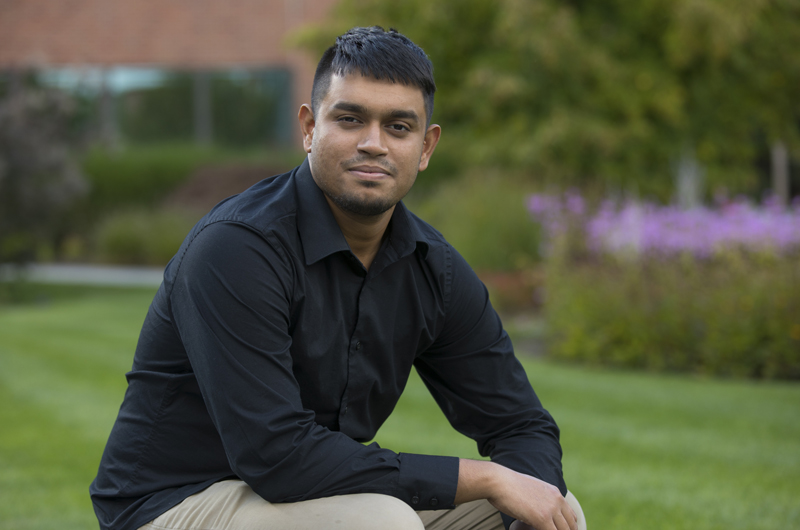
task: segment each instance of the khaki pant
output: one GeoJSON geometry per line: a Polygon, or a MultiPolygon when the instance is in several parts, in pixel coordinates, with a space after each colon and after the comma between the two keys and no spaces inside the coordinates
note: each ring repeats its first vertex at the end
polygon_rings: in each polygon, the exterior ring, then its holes
{"type": "MultiPolygon", "coordinates": [[[[241,480],[227,480],[212,485],[205,490],[189,497],[181,503],[143,527],[139,530],[310,530],[325,529],[360,530],[503,530],[503,525],[499,512],[486,501],[476,501],[460,505],[454,509],[416,512],[405,503],[391,496],[376,494],[352,494],[293,503],[273,504],[265,501],[241,480]]],[[[568,493],[567,500],[579,518],[579,530],[586,530],[586,523],[580,506],[572,494],[568,493]]]]}

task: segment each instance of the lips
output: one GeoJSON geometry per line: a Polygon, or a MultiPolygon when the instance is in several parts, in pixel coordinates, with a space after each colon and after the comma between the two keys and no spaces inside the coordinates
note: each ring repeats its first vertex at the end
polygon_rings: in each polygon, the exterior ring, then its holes
{"type": "Polygon", "coordinates": [[[349,168],[349,171],[360,178],[372,180],[373,179],[379,179],[390,176],[390,172],[387,170],[379,166],[369,165],[359,165],[349,168]]]}

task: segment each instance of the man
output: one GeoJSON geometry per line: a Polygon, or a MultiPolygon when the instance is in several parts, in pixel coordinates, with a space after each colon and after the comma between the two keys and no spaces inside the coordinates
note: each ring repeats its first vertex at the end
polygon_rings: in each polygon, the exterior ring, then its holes
{"type": "Polygon", "coordinates": [[[164,280],[148,312],[138,344],[125,398],[90,493],[102,528],[132,529],[441,528],[503,528],[500,511],[511,528],[578,529],[578,518],[565,497],[558,429],[535,395],[479,279],[440,234],[406,210],[401,201],[430,160],[440,136],[440,126],[430,123],[435,87],[430,63],[422,50],[399,33],[375,28],[353,28],[325,53],[316,71],[311,106],[303,105],[298,114],[308,160],[289,173],[266,180],[221,203],[196,225],[166,269],[164,280]],[[391,452],[368,442],[393,410],[413,365],[454,427],[477,441],[480,452],[493,462],[391,452]]]}

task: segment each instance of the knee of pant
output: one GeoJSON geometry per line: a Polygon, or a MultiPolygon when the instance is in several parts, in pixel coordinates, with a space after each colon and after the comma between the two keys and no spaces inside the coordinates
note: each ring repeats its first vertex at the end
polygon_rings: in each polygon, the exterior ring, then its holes
{"type": "Polygon", "coordinates": [[[386,530],[424,530],[424,525],[414,510],[406,503],[392,496],[376,494],[372,494],[373,499],[371,499],[370,504],[369,515],[376,517],[373,521],[379,520],[381,524],[374,526],[386,530]]]}
{"type": "Polygon", "coordinates": [[[569,491],[568,491],[565,499],[576,514],[578,521],[578,530],[586,530],[587,528],[585,516],[583,512],[582,508],[580,504],[574,495],[569,491]]]}

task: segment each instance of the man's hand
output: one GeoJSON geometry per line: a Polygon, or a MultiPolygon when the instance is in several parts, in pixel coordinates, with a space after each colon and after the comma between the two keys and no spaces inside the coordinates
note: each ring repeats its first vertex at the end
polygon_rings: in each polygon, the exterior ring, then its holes
{"type": "Polygon", "coordinates": [[[530,476],[525,475],[491,462],[460,459],[459,476],[455,503],[459,504],[479,499],[486,499],[498,510],[513,517],[518,520],[511,526],[512,530],[524,530],[532,528],[536,530],[577,530],[577,517],[556,487],[530,476]]]}

